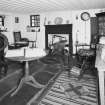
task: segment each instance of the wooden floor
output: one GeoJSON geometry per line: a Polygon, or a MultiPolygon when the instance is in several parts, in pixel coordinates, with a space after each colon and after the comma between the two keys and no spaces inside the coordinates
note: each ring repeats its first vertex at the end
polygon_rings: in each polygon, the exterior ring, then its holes
{"type": "MultiPolygon", "coordinates": [[[[22,70],[23,66],[21,62],[20,63],[18,62],[8,62],[8,69],[9,67],[7,74],[7,76],[2,78],[0,81],[0,105],[24,105],[36,94],[41,90],[40,88],[36,88],[31,86],[30,85],[25,83],[19,91],[18,94],[17,94],[13,97],[10,96],[12,92],[13,92],[16,87],[16,85],[17,85],[22,74],[23,68],[22,70]],[[25,99],[27,100],[24,100],[25,99]]],[[[39,72],[39,71],[43,70],[43,64],[38,62],[39,61],[33,61],[29,63],[30,75],[35,75],[35,73],[39,72]]],[[[54,75],[48,75],[47,77],[47,75],[44,77],[45,78],[37,82],[40,82],[44,84],[48,83],[49,78],[50,78],[54,75]]],[[[53,67],[54,68],[47,66],[48,67],[44,69],[47,71],[50,69],[50,71],[52,71],[56,73],[56,69],[57,71],[56,67],[53,67]],[[55,68],[55,70],[53,69],[55,68]]],[[[41,76],[36,75],[35,78],[35,79],[39,80],[36,78],[38,78],[41,76]]],[[[42,72],[40,75],[42,75],[41,77],[44,78],[43,77],[42,72]]]]}
{"type": "MultiPolygon", "coordinates": [[[[13,103],[9,104],[9,102],[11,99],[12,98],[8,98],[10,94],[16,86],[18,82],[20,77],[22,74],[22,67],[23,67],[22,63],[16,62],[9,62],[8,64],[9,68],[7,74],[7,76],[1,79],[0,82],[0,105],[3,105],[1,104],[6,105],[13,105],[11,104],[13,103]]],[[[33,95],[37,94],[38,90],[39,91],[38,89],[34,89],[31,87],[27,87],[27,84],[24,85],[24,90],[27,91],[27,94],[24,95],[28,96],[30,96],[25,98],[29,101],[29,99],[33,97],[33,95]]],[[[41,64],[36,61],[32,61],[34,62],[30,62],[30,74],[32,74],[38,71],[39,69],[37,68],[41,67],[41,64]]],[[[23,90],[21,90],[18,95],[18,100],[16,99],[16,95],[14,98],[15,99],[18,101],[21,101],[18,103],[14,105],[23,105],[22,101],[20,100],[24,97],[19,97],[21,96],[25,93],[21,92],[23,90]]],[[[71,67],[76,64],[76,59],[71,57],[70,56],[69,63],[69,67],[71,67]]]]}

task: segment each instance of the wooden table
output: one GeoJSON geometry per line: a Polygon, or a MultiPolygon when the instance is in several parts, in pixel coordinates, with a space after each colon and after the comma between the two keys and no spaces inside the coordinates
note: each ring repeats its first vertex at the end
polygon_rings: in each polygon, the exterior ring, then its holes
{"type": "Polygon", "coordinates": [[[44,85],[39,84],[34,78],[32,75],[29,75],[29,62],[35,60],[39,59],[41,57],[29,57],[21,56],[19,57],[8,57],[9,60],[14,61],[24,62],[25,64],[25,73],[23,77],[21,79],[19,83],[19,85],[17,85],[17,87],[15,91],[10,95],[13,96],[19,91],[19,90],[22,86],[24,82],[25,83],[31,81],[33,82],[28,83],[35,87],[40,88],[44,87],[44,85]]]}
{"type": "Polygon", "coordinates": [[[95,66],[98,70],[99,82],[99,87],[100,97],[100,101],[101,105],[105,105],[104,98],[105,89],[104,84],[104,77],[105,67],[105,63],[101,58],[101,49],[97,51],[96,55],[96,59],[95,66]]]}

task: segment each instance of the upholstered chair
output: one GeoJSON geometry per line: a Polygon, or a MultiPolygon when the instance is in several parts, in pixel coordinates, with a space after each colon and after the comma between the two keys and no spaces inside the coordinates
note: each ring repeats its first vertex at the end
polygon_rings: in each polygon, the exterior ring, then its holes
{"type": "Polygon", "coordinates": [[[8,47],[8,40],[6,36],[1,33],[0,34],[0,78],[6,75],[8,67],[4,57],[7,49],[8,47]]]}

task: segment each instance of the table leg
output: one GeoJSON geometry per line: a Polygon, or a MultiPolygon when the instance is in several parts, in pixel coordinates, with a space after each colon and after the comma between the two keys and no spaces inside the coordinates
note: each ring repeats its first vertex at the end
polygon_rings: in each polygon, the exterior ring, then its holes
{"type": "Polygon", "coordinates": [[[27,77],[28,81],[26,80],[26,82],[33,81],[32,82],[31,84],[31,82],[29,83],[28,84],[35,87],[40,88],[42,88],[46,86],[44,85],[43,85],[37,82],[33,76],[28,76],[28,79],[27,77]]]}
{"type": "Polygon", "coordinates": [[[29,75],[29,62],[27,60],[25,63],[25,77],[26,79],[29,75]]]}
{"type": "Polygon", "coordinates": [[[80,76],[79,74],[78,80],[80,80],[83,76],[85,72],[86,59],[84,59],[82,64],[81,67],[80,76]]]}
{"type": "Polygon", "coordinates": [[[11,95],[12,96],[13,96],[19,91],[23,84],[27,82],[31,81],[34,82],[29,84],[33,84],[31,85],[38,88],[42,88],[46,86],[44,85],[42,85],[35,80],[33,76],[29,75],[29,62],[27,61],[25,61],[25,73],[24,77],[20,80],[19,84],[16,89],[11,95]]]}
{"type": "Polygon", "coordinates": [[[25,64],[25,75],[24,73],[25,76],[21,78],[20,82],[19,83],[19,84],[16,89],[11,95],[12,96],[14,96],[16,93],[17,95],[17,93],[20,89],[22,86],[24,82],[25,84],[25,81],[29,80],[27,78],[29,74],[29,69],[28,71],[29,67],[28,61],[26,61],[25,64]]]}
{"type": "Polygon", "coordinates": [[[21,79],[19,84],[16,88],[15,90],[11,95],[11,97],[17,94],[18,90],[19,91],[23,84],[24,83],[24,79],[21,79]]]}
{"type": "Polygon", "coordinates": [[[101,105],[105,105],[104,100],[104,71],[99,70],[99,87],[100,97],[100,101],[101,105]]]}
{"type": "Polygon", "coordinates": [[[25,70],[25,80],[26,82],[31,81],[32,81],[35,86],[36,87],[43,88],[45,86],[43,85],[42,85],[36,81],[34,77],[31,75],[29,75],[29,63],[30,62],[26,61],[25,70]]]}

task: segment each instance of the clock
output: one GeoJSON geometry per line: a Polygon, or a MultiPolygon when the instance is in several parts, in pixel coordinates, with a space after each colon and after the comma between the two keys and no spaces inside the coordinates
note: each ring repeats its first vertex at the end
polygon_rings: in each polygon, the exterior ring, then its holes
{"type": "Polygon", "coordinates": [[[86,21],[90,19],[90,14],[87,12],[83,12],[81,15],[81,19],[84,21],[86,21]]]}

